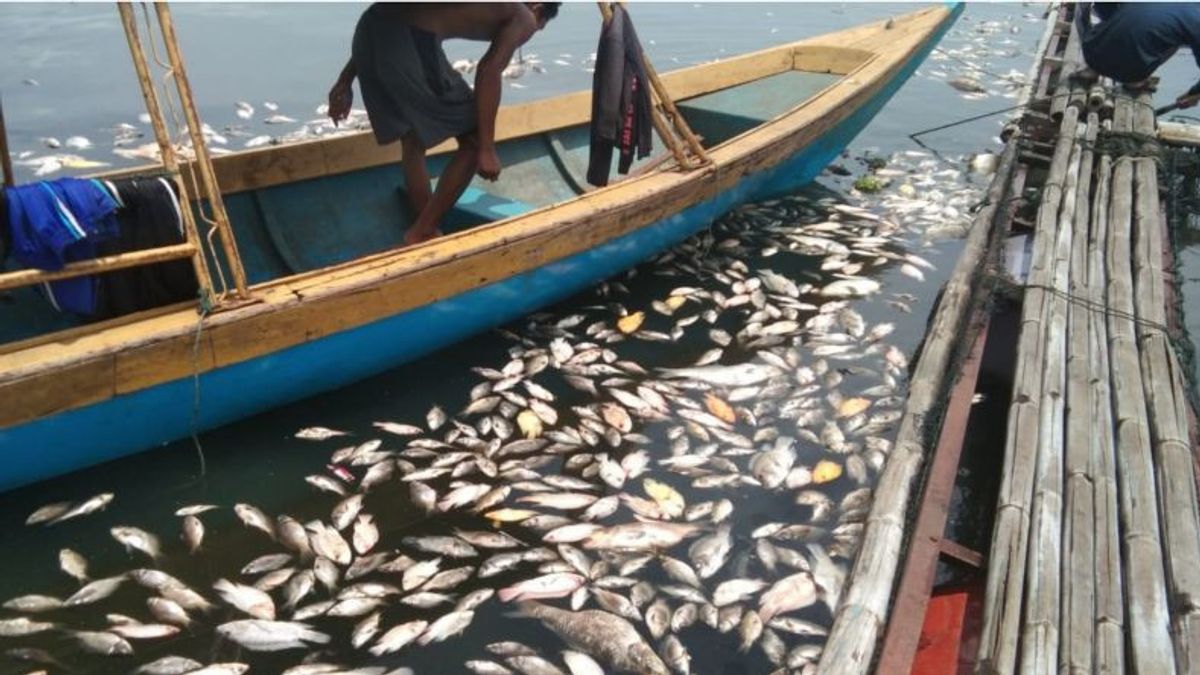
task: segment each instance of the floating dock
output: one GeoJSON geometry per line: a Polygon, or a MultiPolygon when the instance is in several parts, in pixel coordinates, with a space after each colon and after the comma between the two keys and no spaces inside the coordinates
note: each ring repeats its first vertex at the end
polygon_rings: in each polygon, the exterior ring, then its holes
{"type": "Polygon", "coordinates": [[[1196,137],[1183,128],[1159,129],[1150,96],[1104,81],[1084,85],[1069,78],[1082,64],[1071,4],[1052,9],[1021,100],[1024,109],[1005,130],[1007,138],[997,173],[934,316],[915,371],[908,409],[873,507],[865,537],[822,661],[822,672],[1023,673],[1180,673],[1200,670],[1200,509],[1197,504],[1196,431],[1191,385],[1178,349],[1187,343],[1178,311],[1167,203],[1163,173],[1176,138],[1196,137]],[[973,550],[945,535],[965,440],[973,434],[1003,435],[1004,454],[991,530],[988,550],[973,550]],[[1006,423],[972,414],[980,368],[1003,352],[1011,391],[1006,423]],[[953,620],[947,623],[934,581],[940,565],[959,568],[953,620]],[[921,654],[933,644],[939,657],[921,654]]]}

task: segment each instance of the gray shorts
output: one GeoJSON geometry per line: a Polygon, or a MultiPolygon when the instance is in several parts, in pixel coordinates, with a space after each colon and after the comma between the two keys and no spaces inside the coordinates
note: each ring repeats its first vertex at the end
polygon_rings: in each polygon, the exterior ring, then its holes
{"type": "Polygon", "coordinates": [[[376,4],[365,10],[357,25],[352,43],[352,56],[365,106],[378,143],[382,145],[394,142],[412,132],[425,148],[429,148],[447,139],[473,131],[478,126],[474,92],[459,73],[452,68],[436,35],[412,26],[403,21],[397,8],[376,4]]]}

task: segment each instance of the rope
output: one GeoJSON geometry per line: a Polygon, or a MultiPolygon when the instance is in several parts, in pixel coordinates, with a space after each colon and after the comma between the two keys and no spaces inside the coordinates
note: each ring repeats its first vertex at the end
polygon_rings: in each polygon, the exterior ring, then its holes
{"type": "MultiPolygon", "coordinates": [[[[177,134],[187,127],[186,120],[181,120],[182,114],[178,108],[175,97],[179,92],[172,93],[172,88],[166,87],[164,82],[175,77],[175,70],[170,64],[164,61],[160,53],[155,38],[147,4],[143,2],[141,7],[152,56],[157,65],[164,70],[162,92],[166,104],[177,134]]],[[[200,197],[203,193],[196,177],[196,169],[187,172],[192,192],[197,198],[197,212],[200,218],[208,227],[203,239],[216,271],[216,277],[221,286],[216,299],[222,300],[228,295],[229,287],[212,239],[217,233],[217,223],[205,211],[204,202],[200,197]]],[[[193,162],[198,161],[193,150],[193,162]]]]}
{"type": "Polygon", "coordinates": [[[212,308],[211,299],[202,299],[196,327],[192,350],[193,407],[191,414],[189,433],[198,457],[201,478],[206,475],[206,458],[198,435],[201,395],[199,359],[199,353],[204,322],[212,308]]]}

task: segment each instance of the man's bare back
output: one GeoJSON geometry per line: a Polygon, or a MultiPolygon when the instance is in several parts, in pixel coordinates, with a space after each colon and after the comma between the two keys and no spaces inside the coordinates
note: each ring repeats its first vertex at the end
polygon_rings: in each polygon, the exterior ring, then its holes
{"type": "MultiPolygon", "coordinates": [[[[401,132],[405,174],[410,200],[418,214],[405,236],[406,244],[418,243],[438,235],[438,225],[475,173],[487,180],[497,180],[502,167],[495,145],[495,123],[501,95],[501,74],[516,50],[557,14],[559,3],[472,3],[452,4],[414,3],[374,4],[365,12],[355,35],[355,45],[359,44],[360,33],[372,36],[370,40],[363,38],[363,44],[410,44],[399,40],[416,32],[437,37],[432,46],[426,38],[423,47],[431,58],[416,62],[406,55],[409,63],[442,63],[449,69],[440,41],[454,38],[488,42],[489,46],[477,65],[473,93],[476,123],[474,130],[456,135],[459,147],[441,174],[436,190],[431,192],[425,158],[426,148],[442,139],[432,134],[424,141],[415,133],[401,132]],[[386,28],[362,33],[364,21],[369,26],[386,28]]],[[[353,55],[329,93],[329,115],[336,123],[348,115],[353,99],[351,83],[357,76],[357,66],[353,55]]],[[[397,102],[413,93],[405,89],[376,97],[375,112],[368,103],[368,111],[374,125],[376,114],[390,121],[396,117],[397,102]],[[383,116],[384,108],[393,114],[383,116]]],[[[375,50],[363,48],[363,58],[368,68],[373,68],[375,50]]],[[[372,71],[369,75],[373,87],[386,90],[372,71]]],[[[419,77],[400,80],[409,84],[391,86],[412,88],[410,83],[424,78],[419,77]]],[[[454,106],[446,106],[449,112],[459,112],[457,101],[454,106]]],[[[422,91],[421,95],[438,97],[438,92],[422,91]]],[[[446,126],[430,125],[436,130],[446,126]]]]}
{"type": "Polygon", "coordinates": [[[441,39],[455,38],[489,42],[497,37],[498,32],[514,23],[523,25],[532,33],[537,29],[538,20],[527,5],[520,3],[397,3],[388,5],[388,11],[397,13],[409,24],[436,35],[441,39]]]}

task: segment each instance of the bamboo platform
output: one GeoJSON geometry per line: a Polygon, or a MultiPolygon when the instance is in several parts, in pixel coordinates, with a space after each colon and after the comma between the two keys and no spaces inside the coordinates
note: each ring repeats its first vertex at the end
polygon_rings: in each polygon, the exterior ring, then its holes
{"type": "MultiPolygon", "coordinates": [[[[1200,520],[1196,413],[1177,347],[1187,343],[1177,302],[1168,212],[1175,221],[1195,218],[1178,210],[1178,177],[1168,172],[1181,161],[1197,166],[1200,127],[1157,122],[1149,93],[1133,94],[1109,81],[1082,84],[1071,77],[1083,62],[1073,22],[1076,3],[1049,8],[1046,25],[1019,101],[1021,113],[1004,127],[1005,149],[933,319],[912,377],[913,385],[894,451],[902,454],[904,471],[883,475],[856,563],[822,658],[820,673],[916,672],[916,654],[929,639],[944,673],[1200,673],[1200,520]],[[979,532],[980,551],[958,540],[964,523],[987,522],[981,513],[951,503],[958,486],[966,496],[982,490],[981,481],[997,492],[990,532],[979,532]],[[1004,453],[998,483],[991,473],[962,482],[972,436],[1004,453]],[[999,379],[1011,384],[1006,425],[986,411],[976,415],[971,401],[982,389],[981,368],[991,377],[989,397],[999,379]],[[941,572],[950,572],[944,593],[957,598],[982,596],[982,607],[965,599],[953,626],[925,616],[941,572]]],[[[1191,195],[1200,181],[1188,173],[1191,195]]]]}
{"type": "Polygon", "coordinates": [[[1038,90],[1055,94],[1029,107],[1019,125],[1027,137],[1020,161],[1030,165],[1028,186],[1037,190],[1027,277],[1013,281],[1022,305],[1003,471],[988,562],[982,629],[975,668],[977,673],[1178,673],[1200,671],[1200,524],[1193,453],[1194,443],[1186,379],[1173,343],[1169,262],[1171,255],[1160,191],[1155,118],[1149,94],[1134,95],[1110,83],[1084,87],[1067,79],[1079,60],[1068,7],[1062,9],[1047,53],[1038,90]]]}

